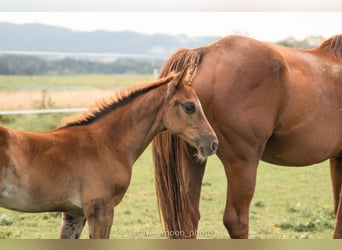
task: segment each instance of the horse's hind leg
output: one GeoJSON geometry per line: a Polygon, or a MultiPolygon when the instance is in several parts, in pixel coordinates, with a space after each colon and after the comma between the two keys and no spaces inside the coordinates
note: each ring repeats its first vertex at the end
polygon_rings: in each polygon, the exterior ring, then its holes
{"type": "Polygon", "coordinates": [[[63,239],[78,239],[80,236],[85,224],[86,220],[85,216],[83,215],[76,215],[69,213],[64,212],[62,216],[62,226],[60,234],[60,238],[63,239]]]}
{"type": "Polygon", "coordinates": [[[342,192],[342,158],[333,158],[331,159],[330,160],[330,164],[331,176],[333,192],[334,202],[334,209],[336,220],[336,224],[334,233],[333,237],[336,238],[342,238],[342,198],[341,200],[342,192]]]}

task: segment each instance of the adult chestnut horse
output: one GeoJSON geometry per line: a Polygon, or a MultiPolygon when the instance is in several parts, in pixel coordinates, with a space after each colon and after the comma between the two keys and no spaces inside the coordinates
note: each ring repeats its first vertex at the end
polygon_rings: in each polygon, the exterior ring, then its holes
{"type": "Polygon", "coordinates": [[[120,202],[129,186],[133,164],[148,145],[156,134],[166,129],[178,135],[198,149],[198,158],[204,159],[215,152],[217,145],[217,137],[205,117],[197,95],[188,83],[190,79],[183,73],[173,73],[156,81],[137,85],[131,88],[119,91],[109,100],[105,100],[99,104],[96,110],[84,114],[63,127],[44,133],[38,133],[18,131],[0,126],[0,206],[10,209],[28,212],[39,212],[60,211],[64,212],[60,238],[78,238],[86,221],[88,221],[90,238],[109,238],[111,226],[113,222],[114,208],[120,202]]]}
{"type": "MultiPolygon", "coordinates": [[[[263,160],[270,163],[288,166],[304,166],[330,159],[336,223],[334,238],[342,238],[342,201],[341,197],[342,169],[342,35],[337,35],[325,41],[314,49],[306,50],[295,49],[276,45],[240,36],[228,36],[203,47],[192,49],[179,49],[164,65],[159,76],[164,76],[170,71],[178,71],[191,62],[195,74],[192,85],[199,97],[206,115],[218,137],[220,146],[216,153],[223,164],[228,182],[226,205],[223,218],[224,225],[232,238],[248,238],[249,218],[249,208],[255,189],[258,161],[263,160]]],[[[194,149],[177,139],[169,140],[175,136],[164,133],[154,139],[156,182],[159,205],[166,229],[170,231],[182,231],[182,236],[194,237],[200,216],[199,203],[202,180],[206,163],[198,161],[192,156],[194,149]],[[161,191],[165,190],[165,177],[175,191],[169,190],[181,196],[176,197],[161,191]],[[168,160],[167,154],[174,154],[175,149],[179,161],[168,160]],[[174,174],[177,169],[176,163],[181,164],[182,170],[174,174]],[[179,210],[180,203],[189,210],[179,210]]]]}

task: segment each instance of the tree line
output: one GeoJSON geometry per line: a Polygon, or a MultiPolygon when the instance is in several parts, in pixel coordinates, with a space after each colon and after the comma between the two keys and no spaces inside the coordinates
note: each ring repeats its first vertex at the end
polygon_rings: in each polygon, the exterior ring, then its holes
{"type": "Polygon", "coordinates": [[[154,60],[153,62],[150,60],[123,58],[117,60],[109,63],[98,62],[94,61],[73,59],[69,58],[54,60],[49,60],[34,56],[18,55],[2,55],[0,58],[0,75],[56,75],[85,74],[126,74],[130,73],[145,74],[152,74],[155,68],[159,69],[163,62],[160,60],[154,60]]]}
{"type": "MultiPolygon", "coordinates": [[[[23,55],[10,55],[6,54],[0,56],[0,75],[46,75],[50,74],[59,75],[82,74],[126,74],[130,73],[145,74],[152,74],[156,69],[159,70],[164,60],[156,60],[124,58],[120,58],[113,62],[107,63],[96,61],[91,61],[83,59],[77,59],[67,58],[55,60],[48,59],[44,59],[40,57],[23,55]]],[[[291,37],[277,42],[278,44],[290,47],[301,48],[306,49],[314,47],[322,41],[324,37],[311,36],[301,40],[297,40],[291,37]]]]}

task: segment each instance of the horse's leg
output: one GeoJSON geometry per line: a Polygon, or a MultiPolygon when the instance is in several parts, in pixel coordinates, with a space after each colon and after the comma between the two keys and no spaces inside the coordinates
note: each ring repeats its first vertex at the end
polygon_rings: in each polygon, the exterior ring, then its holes
{"type": "Polygon", "coordinates": [[[85,216],[81,214],[79,215],[63,212],[62,219],[62,226],[60,234],[60,238],[63,239],[78,239],[80,236],[85,224],[86,220],[85,216]]]}
{"type": "Polygon", "coordinates": [[[183,167],[186,179],[187,193],[188,191],[190,201],[193,208],[193,213],[191,213],[192,218],[192,223],[193,227],[187,235],[190,235],[192,239],[197,237],[197,233],[198,223],[200,219],[200,212],[199,207],[202,182],[205,170],[206,162],[200,162],[195,155],[197,150],[188,145],[188,150],[189,154],[187,154],[187,160],[183,167]]]}
{"type": "Polygon", "coordinates": [[[264,149],[264,143],[256,144],[258,143],[248,143],[242,140],[230,140],[230,144],[222,135],[220,138],[220,146],[217,154],[224,165],[225,170],[228,182],[227,191],[226,205],[223,218],[223,222],[231,238],[248,238],[249,224],[249,208],[255,191],[257,168],[259,160],[264,149]]]}
{"type": "Polygon", "coordinates": [[[231,238],[248,238],[249,226],[249,212],[250,204],[252,200],[254,193],[256,182],[256,174],[257,164],[248,162],[241,161],[231,165],[225,160],[223,160],[225,168],[228,181],[227,192],[226,205],[224,213],[223,222],[230,235],[231,238]]]}
{"type": "Polygon", "coordinates": [[[342,198],[341,200],[342,192],[342,159],[340,158],[334,158],[330,159],[330,164],[331,176],[333,192],[334,202],[334,209],[336,220],[336,224],[334,233],[333,237],[336,238],[342,238],[342,198]]]}
{"type": "Polygon", "coordinates": [[[84,207],[84,213],[88,221],[89,231],[89,239],[107,239],[109,238],[114,215],[114,210],[113,206],[106,203],[104,199],[94,199],[86,203],[84,207]]]}

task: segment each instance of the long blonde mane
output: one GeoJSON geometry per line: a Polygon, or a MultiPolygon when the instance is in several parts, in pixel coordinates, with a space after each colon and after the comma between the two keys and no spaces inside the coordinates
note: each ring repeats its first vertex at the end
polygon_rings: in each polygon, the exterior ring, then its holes
{"type": "Polygon", "coordinates": [[[195,76],[197,72],[197,68],[200,63],[201,58],[201,54],[198,50],[194,49],[190,49],[182,48],[175,52],[166,63],[165,63],[160,71],[160,73],[159,78],[166,77],[169,73],[173,72],[177,72],[176,73],[180,72],[184,70],[184,68],[189,68],[188,73],[185,80],[183,81],[190,83],[195,76]]]}
{"type": "Polygon", "coordinates": [[[322,42],[319,46],[320,49],[328,49],[333,56],[337,59],[341,61],[342,61],[342,35],[336,35],[322,42]]]}
{"type": "MultiPolygon", "coordinates": [[[[157,198],[160,217],[164,225],[165,231],[170,233],[175,232],[184,232],[187,236],[191,228],[193,228],[191,216],[194,214],[192,205],[187,192],[185,180],[182,173],[186,163],[186,159],[189,157],[184,149],[188,145],[177,136],[166,131],[154,137],[152,149],[155,171],[155,181],[157,198]]],[[[168,61],[166,61],[161,70],[159,77],[163,77],[167,75],[171,72],[180,72],[187,67],[189,74],[185,77],[185,81],[190,83],[195,76],[201,60],[201,52],[196,49],[180,49],[173,54],[168,61]]]]}

